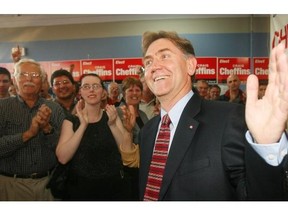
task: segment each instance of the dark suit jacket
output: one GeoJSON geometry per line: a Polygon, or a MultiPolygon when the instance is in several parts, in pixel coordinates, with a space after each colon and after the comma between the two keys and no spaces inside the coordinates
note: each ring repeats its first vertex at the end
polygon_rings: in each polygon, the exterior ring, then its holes
{"type": "MultiPolygon", "coordinates": [[[[269,165],[250,147],[245,138],[246,128],[244,112],[244,106],[242,105],[225,102],[201,100],[198,95],[194,94],[184,109],[174,135],[167,162],[163,179],[159,200],[232,200],[255,199],[259,200],[266,199],[270,200],[277,199],[283,199],[284,195],[284,188],[283,184],[285,180],[283,173],[284,161],[279,167],[273,167],[269,165]]],[[[140,177],[139,181],[140,191],[140,199],[143,200],[152,153],[160,119],[159,115],[148,122],[141,131],[140,138],[140,177]]]]}

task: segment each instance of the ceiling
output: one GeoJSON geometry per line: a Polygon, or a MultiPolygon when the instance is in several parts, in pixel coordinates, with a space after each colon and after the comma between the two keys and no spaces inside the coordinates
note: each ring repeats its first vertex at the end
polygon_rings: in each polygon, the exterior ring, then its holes
{"type": "Polygon", "coordinates": [[[153,14],[104,14],[98,15],[86,14],[80,15],[82,14],[60,14],[56,15],[52,14],[35,14],[31,15],[27,14],[7,14],[5,15],[0,15],[0,28],[8,28],[27,27],[59,25],[72,24],[90,23],[109,22],[132,21],[148,20],[171,19],[176,19],[199,18],[224,17],[247,17],[251,16],[250,14],[234,15],[223,14],[205,15],[201,14],[197,15],[193,14],[178,14],[180,15],[174,14],[170,15],[166,14],[161,14],[157,15],[153,14]]]}

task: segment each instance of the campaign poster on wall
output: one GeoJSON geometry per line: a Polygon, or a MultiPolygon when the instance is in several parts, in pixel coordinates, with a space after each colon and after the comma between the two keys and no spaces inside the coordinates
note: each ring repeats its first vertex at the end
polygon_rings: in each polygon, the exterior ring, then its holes
{"type": "Polygon", "coordinates": [[[268,80],[269,68],[269,58],[267,57],[257,57],[253,58],[254,69],[254,73],[258,78],[260,80],[268,80]]]}
{"type": "Polygon", "coordinates": [[[7,69],[11,74],[12,76],[14,72],[14,63],[0,63],[0,67],[3,67],[7,69]]]}
{"type": "Polygon", "coordinates": [[[246,83],[248,76],[250,73],[250,58],[248,57],[242,57],[228,58],[224,58],[220,57],[222,58],[218,58],[218,82],[221,83],[226,83],[227,81],[228,76],[232,74],[236,74],[239,78],[241,82],[242,83],[246,83]]]}
{"type": "Polygon", "coordinates": [[[50,62],[46,61],[41,61],[39,62],[42,68],[46,73],[48,78],[47,78],[50,85],[51,72],[52,73],[50,69],[50,62]]]}
{"type": "Polygon", "coordinates": [[[114,59],[114,70],[115,80],[118,81],[122,80],[121,81],[127,77],[135,77],[139,78],[138,71],[138,69],[141,65],[142,67],[142,58],[122,58],[120,59],[114,59]]]}
{"type": "Polygon", "coordinates": [[[103,81],[112,81],[113,79],[113,60],[111,59],[96,59],[92,60],[81,60],[82,74],[94,73],[99,75],[103,81]]]}
{"type": "Polygon", "coordinates": [[[78,60],[70,60],[68,61],[56,61],[50,62],[50,68],[51,74],[55,71],[61,69],[63,69],[68,71],[73,74],[72,75],[75,81],[79,81],[80,78],[82,74],[81,75],[80,61],[78,60]]]}
{"type": "Polygon", "coordinates": [[[215,84],[217,81],[217,58],[215,57],[200,57],[202,58],[197,58],[197,62],[196,71],[195,80],[205,80],[210,84],[215,84]]]}
{"type": "Polygon", "coordinates": [[[272,14],[270,20],[270,40],[271,48],[273,48],[279,44],[279,43],[284,42],[286,50],[288,47],[288,15],[282,14],[272,14]]]}

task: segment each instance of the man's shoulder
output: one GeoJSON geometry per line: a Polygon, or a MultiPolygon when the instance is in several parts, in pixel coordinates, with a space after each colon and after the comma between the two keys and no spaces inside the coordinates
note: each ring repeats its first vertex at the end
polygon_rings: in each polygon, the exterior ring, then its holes
{"type": "Polygon", "coordinates": [[[58,108],[59,106],[61,109],[61,106],[57,101],[53,100],[48,100],[43,98],[43,102],[49,106],[58,108]]]}
{"type": "Polygon", "coordinates": [[[15,103],[18,101],[17,97],[6,97],[8,98],[4,98],[0,99],[0,105],[3,106],[10,104],[15,103]]]}
{"type": "Polygon", "coordinates": [[[235,114],[236,112],[239,116],[243,117],[244,111],[245,113],[245,108],[243,105],[235,103],[230,103],[226,101],[219,101],[207,100],[203,100],[203,102],[201,105],[201,110],[199,113],[200,116],[207,118],[211,118],[220,119],[229,118],[235,114]]]}
{"type": "Polygon", "coordinates": [[[65,116],[65,112],[62,106],[58,103],[56,101],[43,99],[44,100],[40,102],[47,104],[46,105],[52,110],[52,113],[65,116]]]}
{"type": "Polygon", "coordinates": [[[203,104],[201,105],[203,106],[212,107],[216,109],[218,108],[221,109],[225,110],[228,109],[234,109],[236,107],[242,107],[243,109],[243,105],[242,105],[235,103],[230,103],[226,101],[218,100],[204,100],[203,104]]]}
{"type": "Polygon", "coordinates": [[[148,120],[144,125],[142,129],[152,128],[150,127],[153,125],[158,125],[161,119],[160,113],[159,115],[157,115],[148,120]]]}

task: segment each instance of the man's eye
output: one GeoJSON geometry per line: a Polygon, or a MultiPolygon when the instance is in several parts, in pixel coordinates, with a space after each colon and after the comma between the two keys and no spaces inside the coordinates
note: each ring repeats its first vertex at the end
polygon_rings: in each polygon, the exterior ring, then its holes
{"type": "Polygon", "coordinates": [[[150,60],[148,60],[144,62],[145,67],[146,67],[150,65],[151,65],[152,61],[150,60]]]}
{"type": "Polygon", "coordinates": [[[165,59],[169,57],[169,55],[167,54],[163,54],[162,57],[162,59],[165,59]]]}

